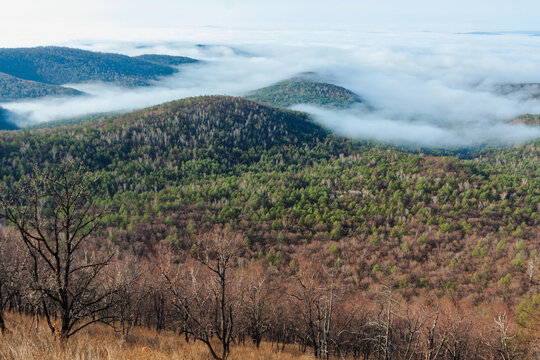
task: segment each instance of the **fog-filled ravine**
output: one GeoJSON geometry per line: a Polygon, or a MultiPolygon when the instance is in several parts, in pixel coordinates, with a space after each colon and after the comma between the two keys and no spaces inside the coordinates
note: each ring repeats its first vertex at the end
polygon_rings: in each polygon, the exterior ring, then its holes
{"type": "Polygon", "coordinates": [[[469,34],[422,32],[396,34],[359,32],[332,31],[328,32],[261,32],[202,37],[199,41],[193,37],[164,41],[128,42],[104,41],[74,41],[55,45],[135,56],[145,54],[162,54],[191,57],[201,62],[180,65],[176,73],[151,82],[150,86],[128,88],[104,83],[86,83],[62,84],[82,92],[81,96],[49,97],[0,104],[19,127],[95,113],[124,112],[190,96],[220,94],[243,96],[253,91],[308,72],[311,78],[340,86],[357,94],[364,102],[343,108],[321,107],[303,104],[293,105],[293,109],[310,113],[313,120],[340,135],[361,139],[368,139],[399,145],[433,147],[466,147],[486,145],[510,145],[540,138],[540,128],[509,121],[523,114],[540,114],[540,101],[537,96],[538,87],[519,85],[540,83],[540,37],[525,33],[469,34]]]}

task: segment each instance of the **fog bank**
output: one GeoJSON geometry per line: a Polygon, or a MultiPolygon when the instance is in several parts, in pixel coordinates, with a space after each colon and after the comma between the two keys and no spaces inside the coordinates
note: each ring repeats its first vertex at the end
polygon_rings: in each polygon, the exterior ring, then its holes
{"type": "Polygon", "coordinates": [[[19,125],[23,125],[99,112],[127,111],[189,96],[223,94],[238,96],[303,72],[316,72],[322,80],[343,86],[359,94],[374,110],[369,112],[363,107],[340,111],[304,106],[295,107],[313,114],[314,120],[341,135],[375,140],[403,145],[436,146],[471,146],[485,144],[515,144],[540,137],[540,129],[506,124],[510,119],[525,113],[540,113],[540,100],[530,97],[536,87],[526,87],[501,92],[502,84],[540,83],[540,37],[525,33],[492,35],[488,34],[413,33],[304,32],[266,32],[221,35],[219,43],[210,41],[207,35],[204,47],[191,39],[174,41],[126,42],[97,41],[73,42],[64,45],[87,49],[136,55],[151,53],[190,56],[204,61],[198,64],[181,66],[177,74],[155,82],[152,86],[133,89],[120,88],[105,84],[66,84],[89,95],[75,98],[48,98],[30,101],[8,103],[1,105],[20,116],[19,125]]]}

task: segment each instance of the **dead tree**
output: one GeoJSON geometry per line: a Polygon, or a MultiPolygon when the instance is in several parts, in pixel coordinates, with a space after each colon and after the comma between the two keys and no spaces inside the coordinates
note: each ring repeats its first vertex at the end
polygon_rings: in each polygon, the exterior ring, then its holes
{"type": "Polygon", "coordinates": [[[208,348],[213,358],[217,360],[226,360],[230,354],[230,346],[234,338],[237,314],[237,298],[233,293],[231,263],[239,248],[241,238],[227,229],[217,229],[212,232],[199,236],[191,249],[191,254],[196,264],[179,265],[179,261],[172,261],[166,267],[162,267],[162,274],[166,278],[173,300],[173,305],[176,309],[187,333],[195,339],[203,342],[208,348]],[[216,336],[218,345],[213,341],[216,336]]]}
{"type": "Polygon", "coordinates": [[[97,283],[102,270],[109,262],[113,255],[102,256],[99,251],[90,249],[87,245],[91,236],[99,226],[99,220],[103,212],[94,205],[98,177],[86,174],[80,167],[71,162],[67,162],[47,171],[39,171],[36,166],[33,174],[22,178],[19,182],[10,188],[4,190],[0,203],[3,214],[16,229],[29,254],[32,264],[32,287],[41,294],[43,311],[51,331],[63,341],[89,325],[107,318],[106,312],[112,304],[108,300],[112,291],[108,286],[97,283]],[[60,325],[56,325],[54,317],[58,317],[60,325]]]}
{"type": "Polygon", "coordinates": [[[244,269],[240,285],[242,294],[241,299],[241,310],[244,330],[246,331],[254,344],[259,347],[264,335],[270,328],[270,316],[274,306],[272,303],[272,292],[270,286],[270,281],[265,268],[260,264],[251,263],[244,269]]]}
{"type": "Polygon", "coordinates": [[[333,329],[334,325],[333,320],[336,298],[336,268],[327,269],[320,267],[308,266],[298,272],[295,276],[298,286],[291,291],[289,295],[293,301],[295,306],[301,309],[301,321],[299,322],[301,326],[297,331],[298,336],[301,338],[304,345],[312,348],[314,356],[318,358],[328,359],[330,355],[330,348],[333,343],[333,329]]]}

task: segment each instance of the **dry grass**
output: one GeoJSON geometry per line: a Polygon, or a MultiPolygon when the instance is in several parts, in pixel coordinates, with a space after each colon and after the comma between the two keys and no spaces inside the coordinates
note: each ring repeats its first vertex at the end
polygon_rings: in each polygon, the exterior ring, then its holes
{"type": "MultiPolygon", "coordinates": [[[[63,349],[53,337],[45,326],[40,326],[36,333],[30,317],[13,314],[7,314],[7,322],[10,332],[0,337],[0,360],[41,360],[45,359],[58,360],[93,360],[102,359],[159,360],[163,359],[190,360],[211,359],[205,345],[199,342],[195,343],[186,343],[178,336],[172,333],[163,332],[159,334],[149,330],[138,328],[133,330],[127,338],[115,332],[109,327],[97,325],[72,337],[63,349]]],[[[278,351],[268,343],[262,343],[260,350],[251,345],[245,346],[233,346],[231,360],[302,360],[313,359],[311,355],[299,353],[292,345],[288,347],[282,352],[278,351]]]]}

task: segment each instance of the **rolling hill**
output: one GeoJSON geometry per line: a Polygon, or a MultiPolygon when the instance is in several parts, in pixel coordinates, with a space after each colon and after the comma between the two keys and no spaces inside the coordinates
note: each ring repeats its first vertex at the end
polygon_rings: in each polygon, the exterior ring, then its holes
{"type": "Polygon", "coordinates": [[[80,95],[79,91],[59,86],[64,84],[97,81],[107,82],[129,87],[149,85],[150,81],[175,73],[180,65],[198,62],[197,60],[178,56],[156,55],[151,54],[132,57],[118,54],[94,52],[64,47],[37,47],[35,48],[8,48],[0,49],[0,101],[7,101],[45,96],[51,96],[80,95]]]}
{"type": "Polygon", "coordinates": [[[254,91],[246,95],[246,98],[272,106],[283,107],[288,107],[299,104],[307,104],[330,107],[343,108],[363,102],[359,96],[347,89],[332,84],[308,80],[301,78],[293,78],[293,79],[277,83],[277,84],[254,91]]]}
{"type": "Polygon", "coordinates": [[[73,96],[83,94],[80,91],[66,87],[47,84],[29,80],[24,80],[4,73],[0,73],[0,102],[4,102],[31,98],[35,98],[47,96],[73,96]]]}
{"type": "MultiPolygon", "coordinates": [[[[154,166],[159,166],[166,172],[174,168],[174,176],[182,176],[179,168],[200,160],[211,166],[211,173],[222,173],[234,170],[231,166],[244,165],[258,161],[265,151],[283,146],[302,146],[322,142],[328,136],[327,132],[309,120],[307,114],[268,107],[246,99],[214,96],[190,98],[160,105],[120,116],[114,116],[95,121],[84,122],[78,125],[22,132],[15,132],[11,135],[18,142],[30,135],[28,139],[32,145],[26,152],[26,158],[39,163],[52,162],[51,152],[54,147],[57,156],[74,156],[95,169],[108,169],[112,171],[121,162],[137,162],[142,154],[150,155],[152,166],[144,171],[153,171],[154,166]]],[[[13,156],[18,156],[19,149],[0,140],[1,163],[13,156]]]]}
{"type": "MultiPolygon", "coordinates": [[[[469,340],[467,354],[474,354],[485,341],[483,319],[494,320],[494,309],[502,309],[509,314],[521,304],[536,306],[530,299],[540,284],[540,274],[529,269],[538,262],[540,183],[540,141],[510,148],[486,148],[465,156],[432,156],[334,136],[309,120],[308,114],[271,107],[247,99],[224,96],[205,96],[170,102],[134,112],[61,127],[0,132],[0,184],[5,194],[23,175],[33,173],[33,166],[54,172],[65,159],[84,166],[89,175],[97,175],[95,204],[108,210],[99,221],[102,230],[95,232],[85,255],[103,248],[116,254],[111,267],[115,282],[126,273],[117,308],[105,309],[108,316],[115,311],[123,322],[139,317],[138,323],[155,339],[156,330],[174,329],[175,338],[182,331],[168,291],[171,285],[155,270],[178,269],[176,275],[189,297],[192,285],[202,313],[214,318],[207,305],[216,288],[208,287],[208,296],[200,296],[200,289],[211,279],[191,266],[200,244],[194,241],[219,226],[235,233],[234,253],[228,265],[228,291],[242,299],[261,293],[265,308],[268,337],[288,333],[280,341],[297,349],[300,336],[288,337],[291,329],[303,329],[309,311],[328,308],[328,294],[335,292],[336,309],[332,318],[351,334],[359,330],[360,335],[337,340],[335,344],[376,344],[378,339],[363,331],[380,322],[385,304],[396,312],[393,333],[415,332],[436,320],[453,330],[439,333],[442,340],[449,334],[460,334],[459,346],[469,340]],[[306,308],[299,302],[314,299],[323,299],[306,308]]],[[[8,289],[27,289],[27,279],[9,268],[4,278],[14,278],[8,289]]],[[[230,302],[238,319],[253,309],[246,301],[230,302]]],[[[0,218],[4,234],[0,246],[16,240],[0,218]]],[[[2,251],[4,263],[18,263],[19,258],[2,251]]],[[[519,339],[518,345],[527,350],[529,332],[519,339]]],[[[17,301],[32,305],[34,297],[18,296],[17,301]]],[[[247,320],[239,327],[237,339],[249,328],[247,320]]],[[[399,335],[393,344],[409,344],[399,335]]],[[[221,256],[220,251],[207,250],[210,256],[221,256]]],[[[376,325],[381,334],[390,328],[376,325]]],[[[209,240],[221,240],[217,232],[209,240]]],[[[417,358],[424,358],[425,352],[420,350],[417,358]]]]}
{"type": "Polygon", "coordinates": [[[405,297],[424,294],[451,295],[478,303],[494,301],[503,295],[514,305],[527,293],[528,285],[525,263],[534,258],[539,221],[538,210],[540,169],[537,161],[540,151],[539,142],[507,149],[487,149],[468,155],[470,159],[409,153],[385,146],[356,142],[332,135],[309,120],[308,114],[274,108],[241,98],[211,96],[179,100],[127,114],[64,127],[0,133],[0,179],[9,185],[34,166],[48,167],[69,158],[86,165],[90,172],[100,174],[105,197],[99,202],[114,210],[102,220],[111,240],[142,256],[150,244],[165,241],[189,249],[191,228],[203,230],[218,224],[228,224],[245,237],[245,257],[257,259],[262,258],[285,271],[292,260],[300,258],[323,262],[328,261],[329,245],[344,264],[349,285],[374,295],[377,282],[391,283],[402,290],[405,297]]]}

